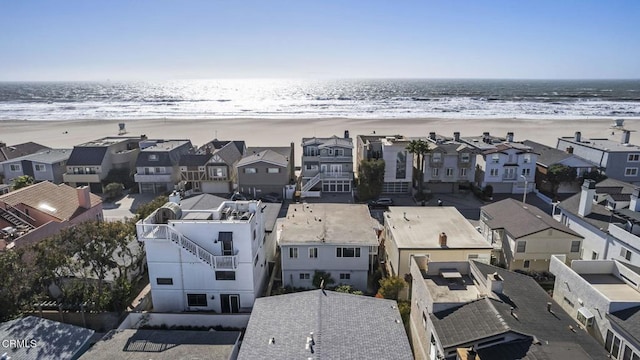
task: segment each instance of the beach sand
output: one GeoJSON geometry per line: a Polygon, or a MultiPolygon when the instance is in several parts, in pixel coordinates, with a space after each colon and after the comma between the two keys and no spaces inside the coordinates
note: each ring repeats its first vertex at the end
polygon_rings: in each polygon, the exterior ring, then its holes
{"type": "MultiPolygon", "coordinates": [[[[617,141],[622,137],[618,130],[612,135],[611,125],[613,121],[608,119],[569,120],[495,119],[343,119],[339,118],[325,119],[238,119],[187,120],[183,119],[131,120],[34,121],[0,121],[0,140],[10,145],[31,141],[55,148],[71,148],[75,145],[102,137],[118,135],[118,123],[122,122],[126,124],[127,136],[139,136],[144,133],[148,138],[177,139],[190,139],[194,145],[201,145],[215,138],[222,140],[244,140],[248,146],[288,146],[291,141],[296,144],[296,154],[300,153],[301,137],[328,137],[333,135],[342,136],[345,130],[349,130],[351,137],[355,139],[356,135],[371,134],[374,130],[377,134],[388,135],[399,134],[407,136],[426,136],[433,131],[444,136],[452,136],[454,131],[459,131],[463,137],[477,135],[487,131],[496,136],[505,136],[507,132],[513,131],[515,141],[531,140],[555,147],[558,137],[573,136],[576,131],[581,131],[583,138],[595,137],[612,139],[617,141]]],[[[624,124],[625,128],[634,131],[640,130],[640,119],[627,119],[624,124]]],[[[633,133],[631,137],[631,143],[640,143],[633,133]]]]}

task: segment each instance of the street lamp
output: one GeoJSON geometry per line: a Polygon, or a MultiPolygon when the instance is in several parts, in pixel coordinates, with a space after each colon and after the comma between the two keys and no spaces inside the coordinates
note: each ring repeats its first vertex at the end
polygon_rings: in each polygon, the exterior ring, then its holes
{"type": "Polygon", "coordinates": [[[528,186],[528,182],[526,176],[524,175],[520,175],[524,180],[524,185],[523,198],[522,203],[523,201],[523,205],[526,204],[526,198],[528,186]]]}

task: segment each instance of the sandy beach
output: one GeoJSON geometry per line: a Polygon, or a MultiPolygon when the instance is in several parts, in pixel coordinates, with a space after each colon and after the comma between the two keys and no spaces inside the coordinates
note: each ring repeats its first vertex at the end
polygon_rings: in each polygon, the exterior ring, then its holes
{"type": "MultiPolygon", "coordinates": [[[[223,140],[245,140],[248,146],[287,146],[291,141],[299,146],[302,137],[342,135],[345,130],[349,130],[352,138],[362,134],[402,134],[406,136],[427,136],[431,131],[451,137],[454,131],[460,131],[462,136],[478,135],[488,130],[492,135],[505,136],[508,131],[514,131],[516,141],[531,140],[543,143],[555,147],[557,138],[563,136],[571,136],[577,131],[581,131],[583,138],[593,137],[619,139],[621,135],[618,131],[613,134],[610,125],[614,122],[610,119],[571,120],[493,119],[345,119],[341,118],[325,119],[238,119],[187,120],[183,119],[131,120],[26,121],[0,121],[0,140],[8,144],[14,144],[31,141],[55,148],[71,148],[77,144],[102,137],[118,135],[118,123],[125,122],[128,136],[138,136],[145,133],[149,138],[180,139],[190,139],[194,145],[200,145],[215,138],[223,140]]],[[[624,124],[627,129],[635,131],[640,130],[640,119],[627,119],[624,124]]],[[[640,143],[633,133],[631,139],[632,143],[640,143]]]]}

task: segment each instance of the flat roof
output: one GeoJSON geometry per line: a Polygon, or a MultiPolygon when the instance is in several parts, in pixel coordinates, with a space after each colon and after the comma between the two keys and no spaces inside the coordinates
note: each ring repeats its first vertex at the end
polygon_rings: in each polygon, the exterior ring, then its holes
{"type": "Polygon", "coordinates": [[[153,144],[140,150],[143,152],[149,152],[170,151],[191,142],[188,140],[156,140],[154,143],[154,140],[145,140],[144,143],[153,144]]]}
{"type": "Polygon", "coordinates": [[[579,142],[575,141],[575,136],[571,136],[567,137],[561,137],[557,139],[579,146],[588,147],[605,151],[612,152],[635,152],[640,151],[640,146],[635,145],[631,144],[625,144],[620,141],[612,140],[605,138],[595,138],[583,139],[579,142]]]}
{"type": "Polygon", "coordinates": [[[465,303],[478,299],[480,292],[470,276],[466,274],[456,279],[447,279],[444,275],[424,275],[423,278],[426,286],[430,293],[434,303],[465,303]]]}
{"type": "Polygon", "coordinates": [[[379,225],[370,215],[367,205],[361,204],[340,204],[318,203],[316,204],[293,204],[289,206],[286,218],[282,220],[282,231],[279,238],[279,244],[286,245],[313,243],[354,244],[370,246],[378,246],[377,236],[375,231],[379,225]]]}
{"type": "Polygon", "coordinates": [[[385,226],[389,229],[398,248],[418,248],[425,249],[436,248],[440,249],[439,240],[439,235],[444,232],[447,236],[447,248],[484,248],[491,249],[492,247],[478,232],[469,221],[462,216],[455,207],[446,206],[440,207],[398,207],[392,206],[384,215],[385,226]]]}
{"type": "Polygon", "coordinates": [[[627,301],[640,302],[640,293],[632,288],[622,280],[611,274],[578,274],[584,279],[595,289],[612,301],[627,301]]]}
{"type": "Polygon", "coordinates": [[[132,140],[136,140],[140,141],[145,140],[140,137],[106,137],[94,140],[74,146],[77,147],[101,147],[108,146],[119,143],[132,140]]]}

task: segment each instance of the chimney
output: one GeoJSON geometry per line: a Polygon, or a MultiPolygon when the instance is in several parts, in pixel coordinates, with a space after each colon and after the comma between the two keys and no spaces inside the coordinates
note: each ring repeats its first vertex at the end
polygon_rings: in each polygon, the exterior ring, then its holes
{"type": "Polygon", "coordinates": [[[487,276],[490,291],[493,292],[497,294],[501,294],[503,291],[503,279],[497,272],[493,272],[495,273],[489,274],[487,276]]]}
{"type": "Polygon", "coordinates": [[[583,184],[582,187],[579,205],[578,212],[579,215],[584,217],[590,214],[592,207],[595,194],[595,181],[590,179],[586,179],[583,184]]]}
{"type": "Polygon", "coordinates": [[[448,246],[447,245],[447,236],[445,232],[441,232],[443,233],[439,234],[439,246],[444,247],[448,246]]]}
{"type": "Polygon", "coordinates": [[[459,142],[460,140],[460,132],[457,132],[457,131],[453,133],[454,139],[454,141],[459,142]]]}
{"type": "Polygon", "coordinates": [[[345,139],[349,139],[350,138],[349,133],[348,129],[347,131],[346,129],[344,132],[344,137],[345,139]]]}
{"type": "Polygon", "coordinates": [[[513,142],[514,140],[514,132],[507,132],[506,141],[509,142],[513,142]]]}
{"type": "Polygon", "coordinates": [[[574,148],[571,146],[570,146],[565,149],[566,151],[566,153],[571,154],[573,154],[574,148]]]}
{"type": "Polygon", "coordinates": [[[548,312],[552,313],[552,309],[551,308],[552,304],[551,302],[547,302],[547,303],[546,307],[548,312]]]}
{"type": "Polygon", "coordinates": [[[490,143],[490,132],[483,132],[483,142],[486,143],[490,143]]]}
{"type": "Polygon", "coordinates": [[[91,208],[90,190],[88,186],[82,186],[76,188],[78,200],[78,206],[87,209],[91,208]]]}
{"type": "Polygon", "coordinates": [[[628,144],[630,140],[630,131],[628,130],[623,130],[622,133],[621,143],[624,144],[628,144]]]}
{"type": "Polygon", "coordinates": [[[640,211],[640,188],[636,187],[633,191],[631,195],[630,206],[629,204],[629,209],[636,212],[640,211]]]}
{"type": "Polygon", "coordinates": [[[429,135],[429,139],[434,140],[436,140],[436,133],[434,132],[430,132],[429,135]]]}
{"type": "Polygon", "coordinates": [[[577,142],[581,142],[581,133],[580,131],[576,131],[575,134],[574,140],[577,142]]]}

